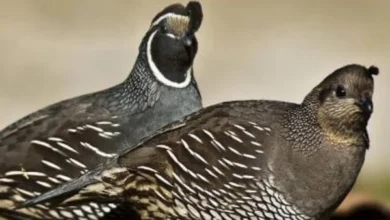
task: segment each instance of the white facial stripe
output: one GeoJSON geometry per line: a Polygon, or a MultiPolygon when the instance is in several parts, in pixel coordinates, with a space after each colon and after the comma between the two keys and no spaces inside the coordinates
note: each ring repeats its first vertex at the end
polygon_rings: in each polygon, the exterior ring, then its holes
{"type": "Polygon", "coordinates": [[[187,17],[186,16],[174,14],[175,13],[167,13],[169,14],[165,14],[160,17],[157,19],[156,20],[156,21],[152,23],[151,27],[152,27],[159,24],[161,21],[169,17],[183,18],[187,17]]]}
{"type": "Polygon", "coordinates": [[[189,68],[186,73],[186,77],[184,81],[180,83],[178,83],[171,81],[164,77],[164,76],[159,70],[155,64],[152,58],[151,51],[151,44],[154,37],[157,31],[156,29],[150,36],[147,43],[147,57],[149,65],[154,75],[157,79],[159,81],[164,85],[176,88],[184,88],[188,86],[191,80],[191,71],[192,67],[189,68]]]}
{"type": "Polygon", "coordinates": [[[164,34],[171,38],[176,39],[180,39],[173,34],[169,33],[168,34],[164,34]]]}

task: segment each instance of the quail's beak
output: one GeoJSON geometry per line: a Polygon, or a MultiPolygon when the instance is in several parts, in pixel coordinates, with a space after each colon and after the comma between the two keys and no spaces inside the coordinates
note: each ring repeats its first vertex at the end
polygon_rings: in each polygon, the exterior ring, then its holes
{"type": "Polygon", "coordinates": [[[364,114],[370,115],[373,111],[373,104],[371,99],[369,98],[363,98],[359,100],[356,104],[361,110],[364,114]]]}
{"type": "Polygon", "coordinates": [[[189,37],[183,37],[183,39],[182,40],[185,46],[190,47],[192,44],[192,39],[189,37]]]}
{"type": "Polygon", "coordinates": [[[196,51],[193,46],[194,42],[192,41],[194,41],[194,37],[190,36],[186,36],[181,39],[185,47],[185,49],[187,53],[188,57],[190,57],[192,60],[195,56],[196,51]]]}

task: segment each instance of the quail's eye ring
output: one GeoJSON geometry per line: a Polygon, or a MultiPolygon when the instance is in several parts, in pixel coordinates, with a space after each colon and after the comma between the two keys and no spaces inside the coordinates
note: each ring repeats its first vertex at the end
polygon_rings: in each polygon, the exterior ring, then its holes
{"type": "Polygon", "coordinates": [[[342,98],[346,96],[347,95],[346,90],[344,87],[345,86],[339,85],[338,85],[335,92],[337,97],[342,98]]]}

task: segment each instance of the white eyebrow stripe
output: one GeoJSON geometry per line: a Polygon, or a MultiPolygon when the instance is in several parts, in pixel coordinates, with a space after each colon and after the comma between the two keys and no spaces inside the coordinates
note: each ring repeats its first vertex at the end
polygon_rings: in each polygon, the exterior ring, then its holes
{"type": "Polygon", "coordinates": [[[168,33],[166,34],[165,35],[173,39],[177,39],[179,38],[174,35],[175,34],[168,33]]]}
{"type": "Polygon", "coordinates": [[[158,25],[161,21],[169,17],[183,18],[187,17],[185,16],[172,13],[168,13],[166,14],[165,14],[161,16],[152,23],[151,27],[158,25]]]}

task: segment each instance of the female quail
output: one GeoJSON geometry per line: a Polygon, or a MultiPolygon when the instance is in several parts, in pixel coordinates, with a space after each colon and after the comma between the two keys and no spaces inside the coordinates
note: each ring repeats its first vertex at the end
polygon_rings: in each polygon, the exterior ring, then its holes
{"type": "Polygon", "coordinates": [[[301,104],[274,101],[258,100],[226,102],[205,108],[163,128],[158,134],[116,157],[72,182],[26,203],[27,205],[52,203],[53,212],[68,208],[70,213],[74,206],[96,202],[112,202],[121,203],[136,212],[141,219],[289,219],[297,220],[308,219],[326,219],[329,215],[341,202],[353,186],[362,166],[369,143],[366,127],[373,109],[372,98],[374,86],[373,75],[378,75],[378,69],[374,67],[366,68],[359,65],[348,65],[337,70],[328,76],[307,95],[301,104]]]}

